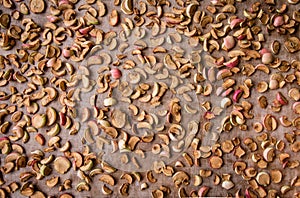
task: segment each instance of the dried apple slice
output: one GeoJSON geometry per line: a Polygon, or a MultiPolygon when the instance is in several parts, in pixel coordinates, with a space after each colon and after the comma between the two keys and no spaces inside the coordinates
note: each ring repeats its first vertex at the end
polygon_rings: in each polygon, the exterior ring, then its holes
{"type": "Polygon", "coordinates": [[[269,131],[275,131],[277,128],[277,124],[278,126],[276,118],[270,114],[268,114],[264,117],[263,121],[264,127],[269,131]]]}
{"type": "Polygon", "coordinates": [[[96,55],[92,56],[87,59],[87,67],[98,65],[101,65],[103,62],[102,58],[100,57],[102,56],[96,55]]]}
{"type": "Polygon", "coordinates": [[[8,130],[11,125],[11,123],[6,121],[7,122],[5,122],[1,125],[0,126],[0,133],[4,134],[8,132],[8,130]]]}
{"type": "Polygon", "coordinates": [[[292,107],[294,112],[297,114],[300,114],[300,102],[295,102],[292,107]]]}
{"type": "Polygon", "coordinates": [[[116,138],[118,135],[118,131],[113,127],[105,127],[104,130],[104,132],[113,138],[116,138]]]}
{"type": "Polygon", "coordinates": [[[125,14],[129,15],[133,14],[133,0],[123,0],[121,3],[121,9],[124,13],[125,14]]]}
{"type": "Polygon", "coordinates": [[[227,190],[231,189],[235,186],[233,182],[229,180],[226,180],[222,182],[222,187],[226,189],[227,190]]]}
{"type": "Polygon", "coordinates": [[[270,175],[268,173],[264,172],[259,172],[256,177],[256,180],[260,185],[265,186],[269,185],[270,183],[270,175]]]}
{"type": "Polygon", "coordinates": [[[274,169],[270,171],[270,174],[272,182],[276,183],[276,184],[281,182],[282,180],[283,175],[282,175],[281,171],[277,169],[274,169]]]}
{"type": "Polygon", "coordinates": [[[34,13],[39,14],[37,13],[42,13],[45,9],[46,5],[44,0],[30,0],[29,6],[31,11],[34,13]]]}
{"type": "Polygon", "coordinates": [[[194,175],[194,181],[193,185],[196,186],[200,186],[201,185],[203,181],[201,176],[197,175],[194,175]]]}
{"type": "Polygon", "coordinates": [[[209,160],[209,162],[210,166],[214,169],[218,169],[222,167],[223,163],[223,159],[221,157],[217,156],[212,156],[209,160]]]}
{"type": "Polygon", "coordinates": [[[246,153],[242,147],[240,146],[238,146],[234,151],[234,155],[238,157],[239,158],[240,158],[246,154],[246,153]]]}
{"type": "Polygon", "coordinates": [[[87,126],[88,124],[89,129],[90,129],[92,134],[95,136],[99,134],[99,129],[97,123],[94,121],[88,121],[87,126]]]}
{"type": "Polygon", "coordinates": [[[234,148],[234,146],[231,140],[225,140],[227,141],[223,141],[221,145],[221,148],[223,152],[228,153],[232,152],[234,148]]]}
{"type": "Polygon", "coordinates": [[[202,186],[198,191],[198,196],[201,197],[205,197],[208,192],[210,189],[210,187],[206,186],[202,186]]]}
{"type": "Polygon", "coordinates": [[[57,185],[59,181],[59,177],[53,177],[47,180],[46,181],[46,185],[51,188],[52,188],[57,185]]]}
{"type": "Polygon", "coordinates": [[[298,101],[300,98],[300,92],[298,88],[291,88],[288,93],[288,96],[295,101],[298,101]]]}
{"type": "Polygon", "coordinates": [[[296,153],[300,151],[300,141],[297,141],[292,144],[291,143],[291,147],[290,145],[292,151],[296,153]]]}
{"type": "Polygon", "coordinates": [[[100,17],[102,17],[106,14],[107,10],[106,5],[101,1],[97,1],[96,3],[98,7],[99,13],[98,13],[100,17]]]}
{"type": "Polygon", "coordinates": [[[32,119],[32,126],[36,128],[41,128],[45,126],[47,121],[47,117],[46,114],[37,114],[33,116],[32,119]]]}
{"type": "Polygon", "coordinates": [[[1,153],[3,154],[7,154],[11,152],[11,145],[10,141],[7,137],[4,137],[0,138],[0,145],[1,153]]]}
{"type": "Polygon", "coordinates": [[[61,129],[59,124],[57,122],[53,127],[46,131],[47,135],[53,137],[57,135],[60,131],[61,129]]]}
{"type": "Polygon", "coordinates": [[[244,161],[236,161],[235,163],[234,161],[233,168],[236,173],[236,174],[241,175],[245,169],[246,169],[247,165],[244,161]]]}
{"type": "Polygon", "coordinates": [[[259,93],[263,93],[266,92],[269,86],[267,82],[263,81],[262,81],[258,83],[257,86],[257,90],[259,93]]]}
{"type": "Polygon", "coordinates": [[[163,198],[164,196],[163,191],[162,191],[158,189],[154,190],[151,192],[152,197],[155,198],[163,198]]]}
{"type": "Polygon", "coordinates": [[[295,37],[289,37],[284,43],[286,49],[289,53],[293,53],[299,51],[300,49],[300,42],[299,38],[295,37]]]}
{"type": "Polygon", "coordinates": [[[111,121],[113,126],[117,128],[123,128],[125,126],[126,122],[126,114],[123,112],[117,109],[115,110],[114,110],[111,116],[112,121],[111,119],[111,121]]]}
{"type": "Polygon", "coordinates": [[[177,68],[177,66],[173,60],[172,61],[171,55],[167,54],[164,58],[164,64],[168,69],[172,70],[176,70],[177,68]]]}
{"type": "Polygon", "coordinates": [[[57,172],[61,174],[65,174],[70,168],[71,166],[71,162],[65,157],[60,156],[58,157],[54,160],[54,168],[57,172]]]}
{"type": "Polygon", "coordinates": [[[120,186],[119,191],[122,196],[128,196],[129,194],[128,195],[129,187],[129,183],[124,183],[120,186]]]}
{"type": "Polygon", "coordinates": [[[88,185],[86,182],[81,182],[76,186],[76,190],[80,192],[83,191],[89,191],[90,189],[89,183],[88,185]]]}
{"type": "Polygon", "coordinates": [[[52,107],[47,107],[46,114],[48,122],[47,121],[47,126],[50,126],[55,123],[57,118],[57,114],[56,110],[52,107]]]}
{"type": "Polygon", "coordinates": [[[110,189],[104,184],[101,189],[103,194],[108,195],[112,194],[113,192],[114,191],[110,189]]]}
{"type": "Polygon", "coordinates": [[[35,136],[35,138],[36,142],[40,144],[40,145],[44,145],[46,140],[45,139],[43,135],[39,133],[35,136]]]}
{"type": "Polygon", "coordinates": [[[116,26],[118,24],[119,20],[119,15],[117,10],[112,10],[109,18],[109,24],[112,26],[116,26]]]}
{"type": "Polygon", "coordinates": [[[99,178],[99,181],[103,182],[111,186],[114,186],[115,184],[115,180],[111,175],[105,174],[103,176],[102,174],[99,178]]]}
{"type": "Polygon", "coordinates": [[[190,177],[188,174],[182,171],[179,171],[175,173],[172,177],[172,179],[176,187],[178,187],[182,184],[187,185],[189,183],[190,177]]]}
{"type": "Polygon", "coordinates": [[[10,21],[10,15],[6,14],[1,14],[0,17],[0,26],[6,29],[9,28],[10,24],[11,19],[10,21]]]}
{"type": "Polygon", "coordinates": [[[267,148],[263,151],[263,155],[264,159],[268,162],[272,162],[274,159],[275,153],[275,149],[273,147],[269,147],[267,148]]]}

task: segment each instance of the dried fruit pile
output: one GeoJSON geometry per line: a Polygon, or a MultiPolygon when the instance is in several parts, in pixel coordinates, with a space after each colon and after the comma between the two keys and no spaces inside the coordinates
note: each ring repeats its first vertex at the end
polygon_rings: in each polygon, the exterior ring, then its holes
{"type": "Polygon", "coordinates": [[[250,197],[300,197],[299,153],[300,149],[300,92],[299,27],[300,19],[299,0],[280,1],[266,0],[261,2],[236,0],[188,0],[116,0],[112,1],[98,0],[15,0],[1,0],[0,5],[0,51],[0,148],[1,152],[0,197],[92,197],[96,196],[185,197],[221,196],[250,197]]]}

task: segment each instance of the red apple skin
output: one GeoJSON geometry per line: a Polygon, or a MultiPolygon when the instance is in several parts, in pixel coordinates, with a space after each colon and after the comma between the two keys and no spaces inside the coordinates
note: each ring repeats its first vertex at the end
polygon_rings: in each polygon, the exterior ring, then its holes
{"type": "Polygon", "coordinates": [[[204,186],[200,188],[198,192],[198,196],[201,197],[205,197],[208,192],[210,189],[210,187],[206,186],[204,186]]]}

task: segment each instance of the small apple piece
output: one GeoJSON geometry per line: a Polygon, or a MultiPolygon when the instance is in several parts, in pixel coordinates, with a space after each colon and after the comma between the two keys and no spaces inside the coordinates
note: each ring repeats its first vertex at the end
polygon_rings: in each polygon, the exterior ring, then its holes
{"type": "Polygon", "coordinates": [[[201,197],[205,197],[210,189],[210,187],[206,186],[201,187],[198,191],[198,196],[201,197]]]}
{"type": "Polygon", "coordinates": [[[282,180],[283,175],[282,175],[281,171],[277,169],[274,169],[270,171],[270,174],[272,181],[273,182],[277,184],[281,182],[282,180]]]}
{"type": "Polygon", "coordinates": [[[273,147],[269,147],[267,148],[263,151],[263,155],[264,159],[268,162],[272,162],[274,159],[275,153],[275,149],[273,147]]]}
{"type": "Polygon", "coordinates": [[[217,156],[212,156],[209,160],[209,162],[210,166],[214,169],[218,169],[222,167],[223,163],[223,159],[221,157],[217,156]]]}
{"type": "Polygon", "coordinates": [[[256,181],[261,185],[263,186],[267,186],[271,183],[270,182],[271,179],[269,174],[265,172],[259,172],[256,177],[256,181]]]}

